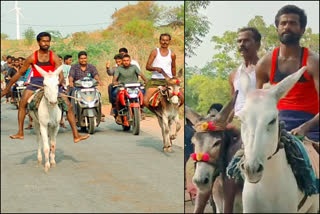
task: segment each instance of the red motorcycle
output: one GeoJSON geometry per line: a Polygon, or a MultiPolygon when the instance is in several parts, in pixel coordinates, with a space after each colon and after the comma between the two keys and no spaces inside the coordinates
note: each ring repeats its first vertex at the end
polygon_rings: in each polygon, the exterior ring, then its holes
{"type": "Polygon", "coordinates": [[[144,90],[144,86],[140,83],[129,83],[123,84],[121,83],[117,86],[119,90],[118,93],[118,98],[120,105],[119,111],[117,113],[118,117],[121,117],[121,120],[117,120],[115,115],[116,122],[117,124],[122,125],[124,131],[129,131],[132,126],[133,135],[139,135],[140,129],[141,111],[141,107],[143,104],[143,94],[141,90],[144,90]]]}

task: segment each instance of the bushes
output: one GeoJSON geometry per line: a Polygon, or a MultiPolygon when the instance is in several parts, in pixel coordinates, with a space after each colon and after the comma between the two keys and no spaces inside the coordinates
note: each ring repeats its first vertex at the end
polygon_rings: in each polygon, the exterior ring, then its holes
{"type": "Polygon", "coordinates": [[[153,24],[155,24],[151,21],[143,20],[136,19],[134,19],[124,24],[123,28],[123,32],[128,35],[140,38],[152,38],[154,32],[154,28],[153,24]]]}

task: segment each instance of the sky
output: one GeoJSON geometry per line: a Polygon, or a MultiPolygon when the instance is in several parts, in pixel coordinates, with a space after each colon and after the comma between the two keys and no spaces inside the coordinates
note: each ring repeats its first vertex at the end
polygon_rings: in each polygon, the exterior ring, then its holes
{"type": "MultiPolygon", "coordinates": [[[[115,12],[116,9],[121,9],[129,4],[133,5],[138,3],[138,1],[18,1],[18,6],[21,10],[23,17],[20,17],[20,30],[21,38],[23,38],[22,34],[30,25],[36,34],[46,30],[58,30],[64,36],[75,32],[86,31],[88,32],[105,29],[112,23],[111,15],[115,12]]],[[[15,7],[15,1],[1,1],[1,33],[5,33],[9,35],[9,39],[16,39],[16,15],[15,11],[9,11],[15,7]]],[[[175,1],[157,1],[157,4],[173,7],[182,5],[184,1],[173,2],[175,1]]]]}
{"type": "Polygon", "coordinates": [[[233,2],[229,1],[215,1],[210,3],[206,9],[204,9],[198,12],[206,16],[211,23],[209,33],[204,37],[203,42],[194,52],[198,55],[185,59],[189,66],[197,66],[200,68],[210,61],[215,53],[213,43],[210,41],[213,36],[222,36],[225,31],[237,31],[238,29],[247,25],[248,21],[258,15],[262,16],[267,26],[274,23],[274,18],[278,10],[283,6],[289,4],[293,4],[305,10],[307,17],[307,28],[311,27],[313,33],[319,33],[319,1],[255,1],[257,2],[241,1],[233,2]]]}

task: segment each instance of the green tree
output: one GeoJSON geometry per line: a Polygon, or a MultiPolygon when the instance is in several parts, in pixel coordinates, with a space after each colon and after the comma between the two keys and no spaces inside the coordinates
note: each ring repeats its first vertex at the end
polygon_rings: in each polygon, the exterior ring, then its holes
{"type": "Polygon", "coordinates": [[[23,34],[26,40],[27,45],[31,45],[35,39],[35,33],[33,29],[31,28],[33,27],[28,27],[24,32],[23,34]]]}
{"type": "Polygon", "coordinates": [[[186,92],[186,104],[190,107],[194,109],[201,114],[205,114],[209,108],[213,103],[220,103],[224,105],[227,103],[230,98],[230,90],[228,81],[218,76],[216,77],[210,77],[203,75],[193,75],[191,79],[187,81],[186,92]]]}
{"type": "Polygon", "coordinates": [[[185,16],[185,54],[187,57],[191,57],[195,54],[194,49],[198,47],[202,42],[203,37],[209,32],[209,27],[210,23],[205,16],[199,15],[199,10],[202,8],[206,8],[209,4],[211,2],[205,1],[185,1],[185,9],[186,7],[185,16]]]}
{"type": "Polygon", "coordinates": [[[179,6],[181,7],[172,7],[168,8],[164,6],[160,9],[159,17],[156,21],[156,23],[160,23],[161,21],[161,27],[167,26],[175,28],[175,27],[179,27],[184,25],[184,5],[179,6]]]}
{"type": "Polygon", "coordinates": [[[64,38],[63,37],[61,33],[59,32],[61,31],[53,30],[47,30],[46,32],[50,33],[51,37],[52,40],[55,41],[55,42],[60,40],[64,38]]]}

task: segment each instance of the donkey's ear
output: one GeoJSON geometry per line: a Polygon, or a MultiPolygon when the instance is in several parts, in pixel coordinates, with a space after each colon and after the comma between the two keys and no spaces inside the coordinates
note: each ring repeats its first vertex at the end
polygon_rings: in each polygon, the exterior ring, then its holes
{"type": "Polygon", "coordinates": [[[240,91],[236,90],[232,98],[227,105],[225,105],[221,111],[216,115],[216,121],[218,121],[226,125],[230,122],[232,121],[234,114],[234,107],[238,94],[238,92],[240,91]]]}
{"type": "Polygon", "coordinates": [[[201,116],[195,112],[189,107],[185,105],[185,118],[187,119],[194,125],[200,120],[201,116]]]}
{"type": "Polygon", "coordinates": [[[308,67],[304,66],[302,68],[290,75],[285,78],[275,86],[270,89],[271,94],[278,100],[285,96],[287,93],[294,85],[300,78],[307,68],[308,67]]]}
{"type": "Polygon", "coordinates": [[[162,73],[161,73],[164,77],[167,82],[170,81],[171,78],[166,74],[164,70],[163,71],[162,73]]]}
{"type": "Polygon", "coordinates": [[[60,72],[61,72],[63,68],[63,64],[61,65],[52,73],[58,76],[60,72]]]}
{"type": "Polygon", "coordinates": [[[178,76],[177,76],[179,80],[182,76],[183,74],[183,69],[181,68],[178,73],[178,76]]]}
{"type": "Polygon", "coordinates": [[[247,72],[244,71],[240,72],[240,86],[242,91],[244,95],[245,98],[246,96],[252,89],[250,86],[250,80],[251,82],[249,75],[248,76],[247,72]]]}
{"type": "Polygon", "coordinates": [[[44,77],[45,77],[49,74],[48,73],[38,66],[39,65],[34,64],[35,67],[40,74],[44,77]]]}

